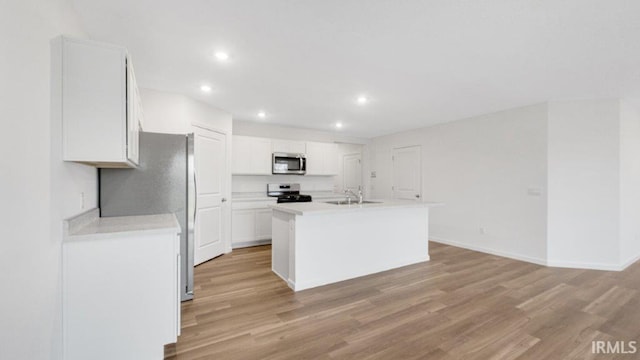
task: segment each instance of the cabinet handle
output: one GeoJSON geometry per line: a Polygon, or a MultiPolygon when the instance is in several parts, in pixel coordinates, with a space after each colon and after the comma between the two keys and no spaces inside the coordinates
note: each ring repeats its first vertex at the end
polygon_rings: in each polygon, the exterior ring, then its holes
{"type": "Polygon", "coordinates": [[[221,201],[222,203],[223,201],[223,203],[227,201],[227,199],[226,198],[222,198],[221,201]]]}

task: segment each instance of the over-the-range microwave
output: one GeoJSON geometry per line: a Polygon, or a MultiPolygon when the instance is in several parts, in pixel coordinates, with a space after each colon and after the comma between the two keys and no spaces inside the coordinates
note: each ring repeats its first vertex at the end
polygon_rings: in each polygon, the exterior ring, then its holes
{"type": "Polygon", "coordinates": [[[279,174],[302,175],[306,174],[306,159],[305,154],[285,153],[273,153],[272,160],[272,174],[279,174]]]}

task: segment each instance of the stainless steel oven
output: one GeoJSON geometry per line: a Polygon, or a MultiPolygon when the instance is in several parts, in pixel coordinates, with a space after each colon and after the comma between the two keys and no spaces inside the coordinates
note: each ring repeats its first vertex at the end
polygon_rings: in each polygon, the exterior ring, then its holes
{"type": "Polygon", "coordinates": [[[306,159],[305,154],[283,153],[273,153],[272,160],[272,174],[281,174],[304,175],[306,172],[306,159]]]}

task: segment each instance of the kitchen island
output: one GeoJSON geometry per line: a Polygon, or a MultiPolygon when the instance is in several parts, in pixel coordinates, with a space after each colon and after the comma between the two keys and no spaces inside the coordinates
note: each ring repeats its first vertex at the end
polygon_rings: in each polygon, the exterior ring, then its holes
{"type": "Polygon", "coordinates": [[[292,203],[272,205],[272,270],[280,277],[295,291],[307,289],[429,260],[428,245],[428,223],[429,207],[441,204],[436,203],[395,200],[383,200],[361,204],[355,202],[348,204],[338,204],[326,202],[292,203]]]}

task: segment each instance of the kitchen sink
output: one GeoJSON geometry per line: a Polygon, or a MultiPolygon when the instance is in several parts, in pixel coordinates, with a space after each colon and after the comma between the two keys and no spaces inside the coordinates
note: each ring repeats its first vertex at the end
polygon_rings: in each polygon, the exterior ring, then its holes
{"type": "Polygon", "coordinates": [[[369,204],[382,203],[378,201],[363,201],[362,203],[358,203],[358,201],[357,200],[353,201],[353,199],[349,204],[349,202],[345,200],[342,200],[338,201],[327,201],[326,203],[330,204],[339,205],[354,205],[369,204]]]}

